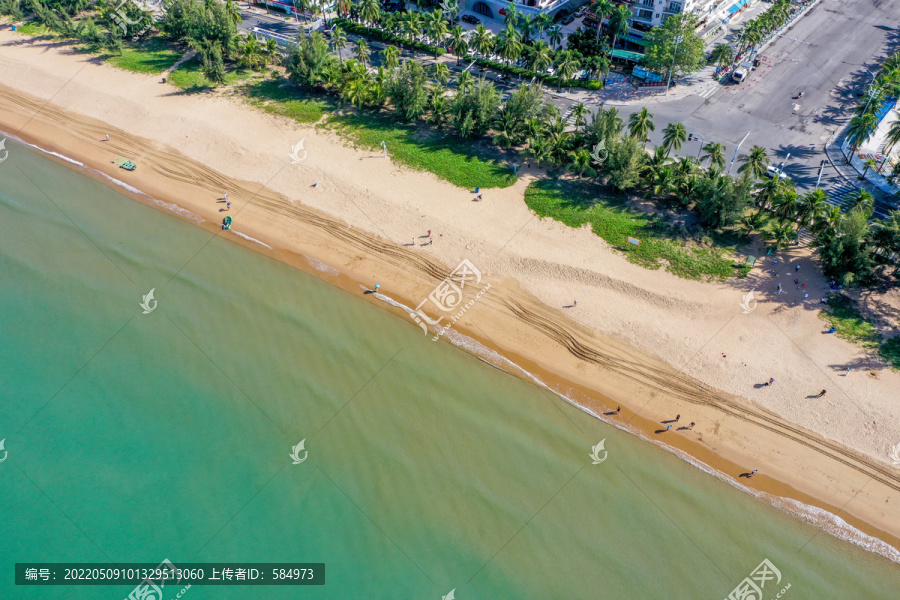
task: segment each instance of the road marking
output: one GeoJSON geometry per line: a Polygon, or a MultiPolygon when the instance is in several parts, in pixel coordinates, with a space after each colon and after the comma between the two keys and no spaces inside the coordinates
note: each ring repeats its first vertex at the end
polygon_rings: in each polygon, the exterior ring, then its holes
{"type": "Polygon", "coordinates": [[[698,93],[697,95],[704,98],[708,98],[713,94],[715,93],[716,89],[714,86],[711,86],[706,89],[698,93]]]}

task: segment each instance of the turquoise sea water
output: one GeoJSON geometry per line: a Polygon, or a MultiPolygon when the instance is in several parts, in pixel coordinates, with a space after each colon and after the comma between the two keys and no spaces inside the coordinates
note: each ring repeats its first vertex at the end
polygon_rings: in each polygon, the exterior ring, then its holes
{"type": "Polygon", "coordinates": [[[496,370],[447,343],[432,343],[411,323],[322,282],[132,199],[8,140],[9,158],[0,165],[0,432],[8,455],[0,465],[0,598],[122,599],[134,586],[13,586],[13,565],[22,562],[325,562],[324,587],[191,587],[181,597],[193,599],[440,599],[454,589],[454,599],[724,599],[766,558],[780,571],[780,581],[767,581],[762,598],[802,599],[840,598],[897,599],[900,571],[896,563],[835,538],[693,467],[667,452],[588,416],[541,389],[496,370]],[[288,454],[303,439],[309,458],[295,466],[288,454]],[[603,439],[608,459],[594,466],[588,454],[603,439]],[[138,303],[153,287],[157,308],[145,315],[138,303]]]}

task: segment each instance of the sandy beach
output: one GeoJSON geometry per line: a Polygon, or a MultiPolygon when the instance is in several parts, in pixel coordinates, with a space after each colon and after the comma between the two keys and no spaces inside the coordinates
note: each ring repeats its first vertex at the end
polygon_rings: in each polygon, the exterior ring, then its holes
{"type": "MultiPolygon", "coordinates": [[[[536,174],[525,170],[514,187],[484,190],[484,201],[431,175],[398,167],[379,153],[354,148],[336,135],[265,114],[226,94],[184,94],[154,77],[116,70],[58,43],[31,39],[0,29],[0,131],[82,163],[145,193],[126,192],[140,202],[164,201],[203,218],[202,227],[323,278],[408,319],[406,313],[382,297],[415,308],[463,258],[477,266],[491,287],[453,327],[505,357],[598,416],[622,407],[621,413],[602,418],[691,457],[779,505],[784,497],[831,512],[863,532],[900,549],[900,465],[891,463],[890,451],[900,443],[900,374],[880,367],[866,352],[828,333],[817,312],[828,287],[807,247],[795,247],[760,262],[747,279],[705,284],[633,265],[588,229],[575,230],[536,217],[524,204],[523,193],[536,174]],[[265,243],[268,247],[220,230],[222,204],[215,201],[228,192],[235,231],[265,243]],[[140,166],[133,174],[119,169],[111,162],[122,155],[140,166]],[[307,155],[294,165],[288,152],[302,138],[307,155]],[[749,313],[741,303],[751,289],[758,304],[749,313]],[[666,434],[661,422],[681,417],[666,434]],[[361,293],[378,282],[381,294],[361,293]],[[800,278],[807,288],[797,290],[792,279],[800,278]],[[781,296],[774,294],[778,282],[786,288],[781,296]],[[758,468],[756,478],[740,476],[758,468]],[[424,245],[429,229],[434,243],[424,245]]],[[[900,307],[896,289],[881,301],[900,307]]],[[[836,526],[811,512],[807,515],[829,529],[836,526]]]]}

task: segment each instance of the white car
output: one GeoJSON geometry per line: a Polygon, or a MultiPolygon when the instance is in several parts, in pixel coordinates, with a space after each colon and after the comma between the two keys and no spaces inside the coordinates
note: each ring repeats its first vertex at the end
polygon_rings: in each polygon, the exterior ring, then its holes
{"type": "Polygon", "coordinates": [[[777,177],[783,180],[788,180],[790,179],[788,175],[784,173],[781,169],[770,164],[767,168],[767,173],[768,177],[773,178],[777,177]]]}

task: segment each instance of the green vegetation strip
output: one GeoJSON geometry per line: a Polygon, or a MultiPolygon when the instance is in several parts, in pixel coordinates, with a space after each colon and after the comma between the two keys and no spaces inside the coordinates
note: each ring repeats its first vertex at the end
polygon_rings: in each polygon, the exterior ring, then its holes
{"type": "Polygon", "coordinates": [[[144,74],[160,74],[173,66],[181,57],[184,51],[173,46],[159,38],[154,38],[145,42],[131,46],[124,47],[121,55],[109,57],[109,63],[121,69],[144,74]]]}
{"type": "Polygon", "coordinates": [[[389,155],[393,161],[417,170],[428,171],[458,187],[471,190],[475,188],[501,188],[511,186],[517,179],[509,166],[498,163],[488,156],[488,151],[479,149],[478,145],[454,136],[448,132],[437,131],[398,122],[396,116],[374,115],[360,113],[329,117],[328,124],[358,145],[374,151],[381,151],[381,141],[386,142],[389,155]]]}
{"type": "Polygon", "coordinates": [[[831,297],[826,307],[819,315],[835,328],[835,335],[867,350],[876,351],[878,355],[894,369],[900,369],[900,335],[883,342],[883,337],[876,329],[872,323],[865,318],[859,310],[855,301],[841,294],[831,297]]]}
{"type": "Polygon", "coordinates": [[[597,185],[548,179],[534,181],[525,192],[525,200],[528,207],[542,217],[548,217],[575,228],[590,224],[593,232],[612,245],[622,250],[630,261],[651,269],[657,269],[664,265],[672,273],[684,278],[702,280],[719,280],[734,276],[745,276],[751,267],[743,262],[738,264],[735,258],[737,239],[721,235],[708,247],[678,236],[677,231],[655,216],[630,210],[622,198],[597,185]],[[639,247],[627,243],[628,236],[640,240],[639,247]]]}
{"type": "Polygon", "coordinates": [[[317,123],[323,116],[327,105],[324,101],[297,98],[296,91],[288,86],[283,79],[269,79],[250,83],[242,87],[250,104],[271,114],[288,117],[300,123],[317,123]]]}
{"type": "MultiPolygon", "coordinates": [[[[186,92],[196,92],[216,87],[204,74],[200,57],[197,55],[186,61],[170,74],[167,81],[186,92]]],[[[224,85],[232,85],[253,76],[253,71],[245,69],[235,69],[226,70],[224,85]]]]}

